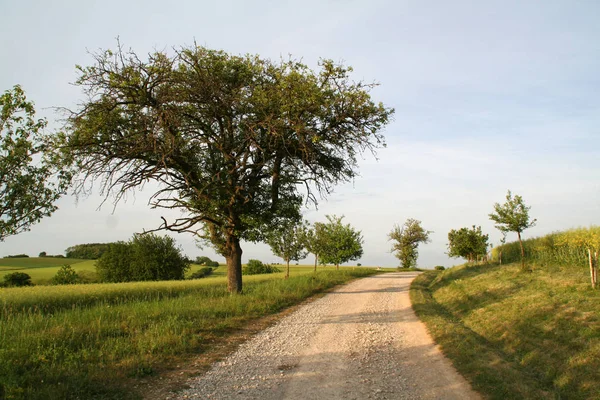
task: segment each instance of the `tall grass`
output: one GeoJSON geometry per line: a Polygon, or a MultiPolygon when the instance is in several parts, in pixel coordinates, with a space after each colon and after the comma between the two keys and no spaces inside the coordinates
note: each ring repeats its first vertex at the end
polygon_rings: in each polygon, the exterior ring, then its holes
{"type": "Polygon", "coordinates": [[[82,285],[5,289],[0,292],[1,307],[0,322],[0,385],[10,399],[88,398],[121,399],[140,397],[132,390],[131,380],[156,373],[164,365],[203,352],[249,321],[281,310],[321,291],[354,278],[370,275],[377,271],[361,268],[296,275],[284,281],[279,275],[245,277],[244,295],[231,295],[227,293],[224,278],[211,278],[193,281],[82,285]]]}
{"type": "MultiPolygon", "coordinates": [[[[577,228],[561,232],[556,232],[540,237],[528,239],[523,241],[525,253],[525,260],[540,266],[569,268],[574,267],[588,267],[588,248],[599,250],[598,247],[600,240],[600,226],[592,226],[588,228],[577,228]]],[[[519,242],[511,242],[494,248],[492,251],[492,259],[497,262],[501,251],[502,254],[502,263],[510,263],[520,261],[521,257],[519,242]]]]}

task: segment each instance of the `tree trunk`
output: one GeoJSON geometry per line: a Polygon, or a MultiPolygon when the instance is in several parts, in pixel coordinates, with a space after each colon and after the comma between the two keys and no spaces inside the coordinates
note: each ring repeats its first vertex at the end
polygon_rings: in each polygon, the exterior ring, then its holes
{"type": "Polygon", "coordinates": [[[339,270],[339,264],[336,264],[336,270],[339,270]]]}
{"type": "Polygon", "coordinates": [[[227,253],[226,257],[228,284],[228,291],[231,293],[242,293],[242,265],[241,261],[242,251],[239,238],[234,235],[228,235],[226,242],[227,253]]]}
{"type": "Polygon", "coordinates": [[[500,249],[499,254],[499,264],[502,265],[502,252],[500,249]]]}
{"type": "Polygon", "coordinates": [[[314,272],[317,272],[317,270],[318,256],[319,255],[315,254],[314,272]]]}
{"type": "Polygon", "coordinates": [[[290,260],[288,259],[286,259],[287,268],[286,271],[285,279],[288,279],[290,275],[290,268],[289,264],[290,260]]]}
{"type": "Polygon", "coordinates": [[[521,254],[521,269],[523,270],[525,269],[524,256],[524,249],[521,238],[520,232],[517,232],[520,246],[521,254]]]}

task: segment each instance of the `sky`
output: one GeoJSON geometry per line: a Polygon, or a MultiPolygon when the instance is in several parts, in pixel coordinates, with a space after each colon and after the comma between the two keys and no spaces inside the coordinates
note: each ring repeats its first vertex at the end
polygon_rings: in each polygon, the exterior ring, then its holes
{"type": "MultiPolygon", "coordinates": [[[[523,197],[538,225],[525,231],[524,237],[540,236],[553,231],[600,224],[600,23],[600,1],[425,1],[381,0],[359,1],[145,1],[0,0],[0,92],[20,84],[40,115],[49,119],[51,129],[59,129],[61,116],[53,107],[76,108],[84,98],[82,90],[73,84],[78,76],[75,65],[92,65],[91,53],[116,47],[116,38],[140,55],[195,43],[234,54],[255,54],[275,60],[290,55],[317,69],[319,59],[330,59],[354,67],[352,79],[381,84],[372,92],[373,99],[395,109],[395,118],[383,131],[387,144],[374,158],[366,155],[360,162],[359,176],[352,182],[336,187],[335,192],[304,212],[309,222],[324,221],[329,214],[344,215],[344,221],[361,231],[364,239],[362,265],[397,266],[387,235],[395,225],[415,217],[431,233],[431,243],[419,246],[419,267],[432,268],[436,265],[452,266],[464,261],[447,257],[447,235],[450,230],[479,224],[495,245],[502,237],[488,216],[496,202],[503,202],[508,190],[523,197]]],[[[74,244],[128,240],[134,233],[160,226],[160,216],[178,215],[148,208],[148,189],[130,195],[125,203],[103,205],[98,192],[85,199],[66,196],[58,201],[59,210],[27,231],[0,242],[0,256],[23,253],[35,256],[42,251],[59,255],[74,244]]],[[[199,249],[190,233],[173,235],[188,257],[203,255],[224,261],[209,248],[199,249]]],[[[279,261],[264,244],[243,243],[243,261],[253,258],[268,262],[279,261]]]]}

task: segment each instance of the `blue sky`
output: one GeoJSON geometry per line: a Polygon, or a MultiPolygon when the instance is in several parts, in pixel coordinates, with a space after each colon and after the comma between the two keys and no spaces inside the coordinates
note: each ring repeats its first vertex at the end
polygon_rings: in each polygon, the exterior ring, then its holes
{"type": "MultiPolygon", "coordinates": [[[[395,120],[384,131],[388,146],[378,153],[378,160],[367,157],[361,162],[360,177],[353,182],[338,187],[333,195],[305,213],[310,221],[324,220],[326,214],[345,215],[345,220],[363,232],[365,254],[360,262],[366,265],[397,265],[386,236],[395,223],[401,224],[408,218],[418,218],[432,234],[432,243],[420,247],[420,266],[452,265],[461,261],[445,257],[448,230],[479,224],[496,244],[501,236],[488,218],[494,202],[502,202],[508,189],[524,197],[539,225],[525,232],[524,237],[535,236],[562,229],[599,223],[600,185],[600,29],[600,3],[593,1],[237,1],[51,1],[0,2],[1,40],[0,91],[21,84],[38,111],[57,127],[59,116],[50,107],[75,107],[83,97],[80,89],[70,84],[78,77],[74,66],[91,64],[90,51],[116,47],[116,37],[139,54],[196,43],[236,54],[249,53],[275,59],[291,55],[314,67],[320,58],[329,58],[353,66],[355,80],[376,81],[381,84],[373,93],[374,99],[396,109],[395,120]]],[[[165,213],[150,210],[146,204],[149,193],[142,190],[114,209],[108,204],[97,210],[101,200],[97,195],[86,199],[62,198],[59,211],[24,233],[0,242],[0,255],[20,253],[61,253],[71,244],[129,239],[133,233],[156,227],[165,213]]],[[[243,259],[277,260],[264,245],[245,244],[243,259]]],[[[191,235],[174,235],[189,256],[215,255],[210,249],[198,250],[191,235]]]]}

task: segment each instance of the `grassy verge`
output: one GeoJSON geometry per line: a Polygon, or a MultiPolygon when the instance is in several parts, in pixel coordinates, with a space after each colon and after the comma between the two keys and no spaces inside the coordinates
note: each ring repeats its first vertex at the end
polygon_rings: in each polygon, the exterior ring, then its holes
{"type": "Polygon", "coordinates": [[[490,399],[520,398],[527,399],[583,399],[600,398],[600,291],[595,291],[588,287],[586,271],[576,269],[548,270],[538,269],[530,273],[520,271],[519,264],[502,265],[489,265],[473,267],[460,266],[441,272],[436,271],[426,272],[414,280],[410,293],[415,312],[424,321],[435,340],[461,373],[470,381],[475,389],[490,399]]]}
{"type": "Polygon", "coordinates": [[[75,285],[63,287],[43,287],[4,289],[0,293],[2,312],[0,319],[0,383],[8,399],[91,398],[116,399],[139,398],[140,394],[131,389],[137,379],[159,373],[168,365],[173,365],[217,346],[244,325],[263,316],[276,313],[317,293],[355,278],[370,275],[377,271],[361,268],[346,268],[336,271],[298,274],[285,281],[279,275],[245,277],[244,295],[230,295],[226,292],[224,278],[210,278],[191,281],[101,285],[75,285]]]}

